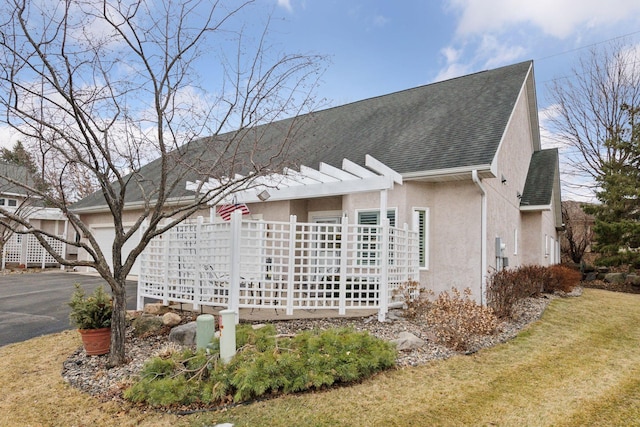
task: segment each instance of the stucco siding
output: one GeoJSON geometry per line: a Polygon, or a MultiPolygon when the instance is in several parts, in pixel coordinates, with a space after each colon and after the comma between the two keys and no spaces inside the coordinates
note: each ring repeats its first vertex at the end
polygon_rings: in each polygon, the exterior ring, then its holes
{"type": "Polygon", "coordinates": [[[520,237],[524,231],[519,207],[520,203],[520,196],[523,191],[534,146],[531,131],[531,121],[528,109],[527,93],[523,90],[520,94],[497,154],[495,163],[496,177],[484,181],[487,192],[487,265],[490,273],[500,266],[496,251],[496,238],[500,239],[505,248],[500,255],[508,259],[508,266],[515,267],[522,265],[524,256],[520,237]]]}

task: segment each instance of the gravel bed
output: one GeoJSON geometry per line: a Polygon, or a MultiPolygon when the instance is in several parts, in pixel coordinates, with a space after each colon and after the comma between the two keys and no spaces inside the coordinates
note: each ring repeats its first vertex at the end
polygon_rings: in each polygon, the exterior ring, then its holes
{"type": "MultiPolygon", "coordinates": [[[[87,356],[81,346],[63,363],[62,372],[63,379],[73,386],[103,400],[121,399],[122,392],[132,383],[147,359],[176,345],[168,342],[168,330],[161,334],[138,338],[134,337],[130,327],[126,339],[126,349],[129,362],[122,366],[110,369],[106,367],[107,356],[87,356]]],[[[398,352],[397,367],[419,366],[434,360],[445,359],[459,353],[445,347],[435,342],[435,335],[423,321],[403,319],[401,310],[391,310],[386,322],[378,322],[376,316],[360,318],[341,318],[290,320],[272,322],[280,334],[288,334],[310,329],[326,329],[336,327],[350,327],[360,331],[367,331],[378,338],[389,340],[397,338],[400,332],[409,332],[425,341],[424,345],[418,349],[398,352]]],[[[501,323],[495,335],[478,337],[467,354],[504,342],[516,336],[519,331],[535,320],[539,319],[553,296],[544,295],[538,298],[530,298],[522,301],[517,310],[515,320],[501,323]]],[[[183,322],[195,320],[194,315],[183,313],[183,322]]]]}

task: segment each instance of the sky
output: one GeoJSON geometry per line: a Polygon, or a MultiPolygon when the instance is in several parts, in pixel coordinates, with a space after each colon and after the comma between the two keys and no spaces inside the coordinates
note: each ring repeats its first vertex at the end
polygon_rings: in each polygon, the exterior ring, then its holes
{"type": "MultiPolygon", "coordinates": [[[[277,38],[286,50],[326,55],[330,62],[317,90],[317,95],[326,99],[329,105],[339,105],[527,60],[533,60],[541,124],[544,128],[544,113],[551,105],[549,93],[551,83],[570,75],[580,56],[586,55],[591,48],[605,45],[614,40],[621,40],[627,44],[640,45],[640,0],[538,0],[534,1],[506,0],[272,0],[276,3],[273,22],[277,38]]],[[[591,193],[563,187],[563,199],[592,200],[591,193]]],[[[543,135],[543,149],[552,145],[543,135]]]]}
{"type": "MultiPolygon", "coordinates": [[[[566,78],[579,57],[588,53],[589,48],[603,45],[613,40],[623,40],[627,43],[640,45],[640,1],[633,0],[378,0],[257,0],[255,9],[243,16],[245,28],[262,29],[266,15],[270,15],[269,43],[284,53],[318,54],[327,57],[328,64],[314,93],[324,106],[335,106],[527,60],[533,60],[541,122],[544,128],[544,113],[550,106],[548,87],[554,80],[566,78]]],[[[15,136],[8,136],[5,129],[0,129],[0,145],[11,145],[15,136]]],[[[579,199],[587,196],[562,190],[564,199],[579,199]]],[[[201,71],[206,77],[207,69],[201,71]]]]}

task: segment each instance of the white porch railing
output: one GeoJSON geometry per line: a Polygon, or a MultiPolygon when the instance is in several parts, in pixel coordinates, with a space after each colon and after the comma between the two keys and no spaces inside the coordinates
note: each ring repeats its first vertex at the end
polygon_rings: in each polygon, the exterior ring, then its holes
{"type": "MultiPolygon", "coordinates": [[[[18,264],[28,266],[32,266],[37,265],[44,269],[48,265],[58,265],[57,261],[51,256],[39,242],[35,236],[28,234],[13,233],[3,247],[1,265],[2,269],[6,268],[6,264],[18,264]]],[[[46,237],[48,244],[58,253],[65,257],[65,244],[59,240],[50,237],[46,237]]],[[[62,239],[64,236],[58,236],[62,239]]]]}
{"type": "Polygon", "coordinates": [[[343,316],[347,309],[378,309],[379,319],[383,321],[389,306],[403,302],[394,297],[394,290],[409,280],[417,280],[419,271],[418,232],[410,231],[406,225],[403,229],[391,227],[387,223],[379,226],[348,224],[346,216],[340,224],[299,223],[293,215],[288,222],[243,220],[239,212],[235,212],[229,223],[204,223],[201,217],[196,223],[181,224],[153,240],[141,255],[138,288],[138,309],[142,308],[145,298],[158,299],[165,303],[191,303],[196,310],[202,305],[229,308],[239,312],[239,308],[282,308],[289,315],[300,309],[336,309],[343,316]]]}

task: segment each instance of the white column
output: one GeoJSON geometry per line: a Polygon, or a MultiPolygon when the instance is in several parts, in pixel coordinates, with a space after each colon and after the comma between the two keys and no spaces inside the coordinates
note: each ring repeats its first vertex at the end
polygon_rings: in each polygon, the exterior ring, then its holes
{"type": "Polygon", "coordinates": [[[288,264],[287,273],[287,300],[286,315],[293,315],[293,308],[294,300],[293,296],[294,286],[295,262],[295,252],[296,230],[297,217],[294,215],[290,215],[289,242],[288,264]]]}
{"type": "Polygon", "coordinates": [[[230,284],[229,307],[236,315],[236,323],[239,323],[239,306],[240,284],[241,238],[242,214],[241,210],[234,210],[231,216],[231,243],[230,266],[230,284]]]}

